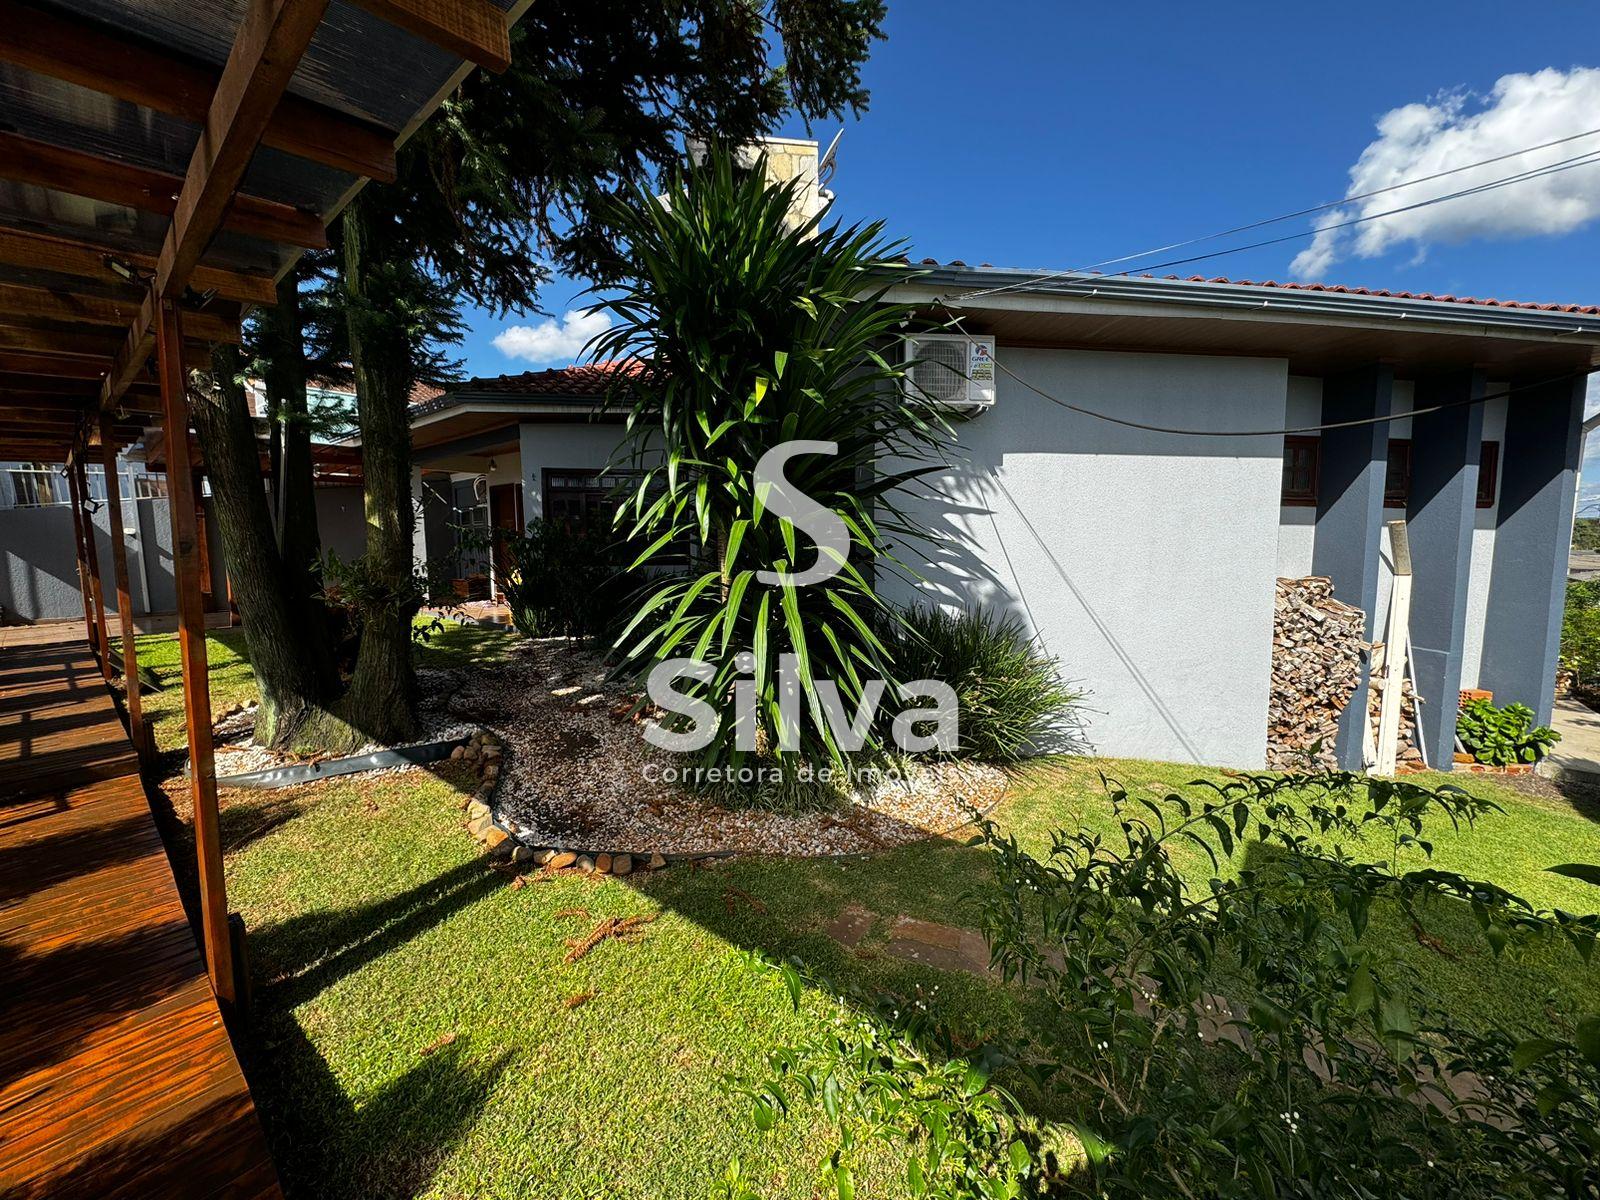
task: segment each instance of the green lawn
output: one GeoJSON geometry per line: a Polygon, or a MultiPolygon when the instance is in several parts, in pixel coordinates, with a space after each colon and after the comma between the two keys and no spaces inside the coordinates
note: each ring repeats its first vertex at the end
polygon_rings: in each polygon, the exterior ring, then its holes
{"type": "MultiPolygon", "coordinates": [[[[517,888],[483,862],[461,830],[455,782],[447,772],[335,781],[291,792],[229,797],[224,822],[232,903],[247,920],[258,993],[249,1069],[291,1197],[700,1197],[736,1153],[764,1197],[811,1197],[827,1140],[808,1114],[759,1136],[721,1086],[724,1075],[760,1071],[763,1053],[836,1014],[822,996],[810,996],[797,1016],[776,979],[749,962],[746,949],[800,957],[818,974],[912,996],[919,985],[942,1017],[974,1036],[1015,1033],[1047,1018],[1022,993],[882,955],[887,919],[898,912],[953,924],[976,923],[965,894],[987,871],[981,852],[941,841],[847,863],[753,860],[616,881],[565,879],[517,888]],[[577,963],[564,963],[565,941],[604,916],[660,912],[635,944],[605,943],[577,963]],[[846,950],[826,935],[826,924],[852,901],[886,917],[861,948],[846,950]],[[587,908],[588,918],[556,915],[569,907],[587,908]]],[[[1424,947],[1394,914],[1378,914],[1371,932],[1465,1012],[1536,1028],[1551,1000],[1568,1013],[1600,1011],[1600,975],[1559,945],[1497,961],[1479,951],[1467,924],[1443,913],[1447,954],[1424,947]]],[[[1592,912],[1600,893],[1542,872],[1553,861],[1600,861],[1600,824],[1567,806],[1472,780],[1508,810],[1467,835],[1437,837],[1439,865],[1487,876],[1542,903],[1592,912]]],[[[1108,822],[1098,769],[1137,789],[1165,790],[1193,778],[1193,769],[1146,763],[1057,759],[1022,777],[998,819],[1037,851],[1055,826],[1108,822]]],[[[888,1159],[871,1150],[858,1153],[859,1196],[898,1196],[888,1159]]]]}
{"type": "MultiPolygon", "coordinates": [[[[143,635],[135,639],[138,664],[153,671],[164,690],[143,695],[143,711],[152,728],[157,748],[166,752],[186,746],[179,646],[176,634],[143,635]]],[[[492,662],[507,653],[512,644],[502,630],[475,625],[446,622],[437,627],[419,617],[417,627],[423,638],[416,643],[416,659],[418,666],[435,668],[458,667],[474,662],[492,662]]],[[[248,658],[248,648],[241,628],[209,630],[206,638],[212,711],[218,715],[232,708],[257,700],[259,695],[248,658]]],[[[120,653],[120,638],[115,645],[120,653]]]]}

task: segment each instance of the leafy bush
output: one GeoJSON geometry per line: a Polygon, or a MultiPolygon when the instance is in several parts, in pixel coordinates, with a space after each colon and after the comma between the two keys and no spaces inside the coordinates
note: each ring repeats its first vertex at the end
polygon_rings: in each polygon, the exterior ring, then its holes
{"type": "MultiPolygon", "coordinates": [[[[1600,930],[1600,917],[1538,911],[1498,886],[1435,869],[1398,870],[1402,848],[1431,852],[1426,826],[1438,818],[1469,825],[1495,809],[1455,788],[1329,773],[1294,777],[1244,777],[1195,797],[1136,798],[1107,781],[1119,834],[1059,831],[1048,856],[1036,859],[990,825],[983,830],[995,880],[979,896],[994,966],[1057,1017],[1035,1025],[1032,1045],[978,1048],[936,1029],[904,998],[888,1009],[848,996],[835,1032],[771,1056],[769,1077],[744,1084],[759,1129],[800,1105],[818,1102],[848,1141],[861,1126],[903,1146],[910,1194],[954,1200],[1067,1193],[1125,1197],[1592,1197],[1600,1187],[1600,1016],[1570,1020],[1536,1038],[1500,1029],[1465,1029],[1433,1004],[1413,973],[1362,937],[1375,904],[1397,905],[1425,940],[1430,920],[1469,906],[1490,953],[1563,939],[1588,963],[1600,930]],[[1192,889],[1173,860],[1200,851],[1216,866],[1205,886],[1192,889]],[[1248,836],[1257,843],[1234,871],[1220,866],[1248,836]],[[1377,857],[1355,857],[1351,849],[1375,845],[1377,857]]],[[[794,964],[780,966],[797,1001],[804,978],[794,964]]]]}
{"type": "Polygon", "coordinates": [[[958,695],[960,718],[960,745],[956,756],[996,762],[1014,762],[1028,755],[1055,720],[1070,712],[1082,697],[1060,681],[1056,662],[1030,639],[1021,620],[1013,614],[998,614],[980,610],[956,615],[936,608],[916,607],[887,629],[883,638],[896,674],[902,680],[935,679],[948,683],[958,695]]]}
{"type": "Polygon", "coordinates": [[[1575,685],[1581,689],[1593,688],[1600,679],[1600,580],[1569,581],[1567,587],[1560,650],[1561,666],[1572,674],[1575,685]]]}
{"type": "Polygon", "coordinates": [[[583,519],[559,520],[534,519],[528,522],[523,537],[510,536],[503,544],[512,568],[501,584],[515,627],[527,637],[600,637],[614,630],[630,585],[621,572],[621,554],[607,517],[591,517],[583,519]]]}
{"type": "Polygon", "coordinates": [[[1462,744],[1477,762],[1494,766],[1536,762],[1547,754],[1551,746],[1560,739],[1560,734],[1547,727],[1534,727],[1534,710],[1517,702],[1499,709],[1486,699],[1472,700],[1458,715],[1456,733],[1462,744]]]}

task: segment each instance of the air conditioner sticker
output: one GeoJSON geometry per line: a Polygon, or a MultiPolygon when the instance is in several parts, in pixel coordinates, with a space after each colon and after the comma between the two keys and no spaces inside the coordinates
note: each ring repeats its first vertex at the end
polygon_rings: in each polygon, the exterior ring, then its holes
{"type": "Polygon", "coordinates": [[[991,348],[987,344],[971,341],[969,345],[969,360],[968,377],[971,382],[979,384],[992,384],[994,380],[994,362],[991,348]]]}

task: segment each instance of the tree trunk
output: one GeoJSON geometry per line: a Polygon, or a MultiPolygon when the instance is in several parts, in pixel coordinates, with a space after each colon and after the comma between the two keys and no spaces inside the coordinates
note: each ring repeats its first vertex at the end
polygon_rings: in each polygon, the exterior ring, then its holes
{"type": "Polygon", "coordinates": [[[298,274],[292,272],[277,285],[277,305],[261,314],[264,357],[264,387],[278,417],[279,434],[274,515],[285,587],[290,606],[306,633],[304,654],[317,662],[325,695],[338,683],[327,614],[321,598],[320,539],[315,499],[307,391],[307,377],[298,274]]]}
{"type": "Polygon", "coordinates": [[[361,639],[351,684],[342,709],[346,719],[374,740],[392,743],[415,735],[411,624],[421,600],[413,578],[412,543],[414,520],[410,492],[410,442],[408,400],[413,371],[409,332],[396,303],[394,274],[417,270],[413,263],[384,261],[377,228],[360,196],[347,209],[343,218],[343,279],[349,322],[349,339],[358,400],[365,490],[366,552],[358,594],[353,595],[362,624],[361,639]]]}
{"type": "Polygon", "coordinates": [[[306,652],[306,631],[288,600],[262,478],[256,432],[246,406],[237,347],[221,346],[214,351],[215,386],[209,393],[193,395],[191,408],[212,489],[212,497],[251,661],[262,699],[255,730],[256,741],[277,747],[291,744],[309,716],[319,710],[326,696],[316,657],[306,652]]]}

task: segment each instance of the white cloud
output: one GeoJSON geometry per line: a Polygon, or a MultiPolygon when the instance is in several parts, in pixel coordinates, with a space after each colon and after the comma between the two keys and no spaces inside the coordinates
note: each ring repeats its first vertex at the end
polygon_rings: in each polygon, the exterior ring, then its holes
{"type": "Polygon", "coordinates": [[[568,362],[578,357],[590,339],[609,328],[612,321],[606,313],[584,309],[567,311],[560,320],[548,319],[533,325],[515,325],[507,327],[494,338],[494,344],[504,355],[537,364],[568,362]]]}
{"type": "Polygon", "coordinates": [[[1314,241],[1294,259],[1289,270],[1300,280],[1319,280],[1334,263],[1350,256],[1370,258],[1410,242],[1418,255],[1430,245],[1471,239],[1561,235],[1600,218],[1600,165],[1586,165],[1342,229],[1327,228],[1337,222],[1403,207],[1600,149],[1600,135],[1525,154],[1514,152],[1600,127],[1600,67],[1503,75],[1486,98],[1459,91],[1391,110],[1377,121],[1378,138],[1368,145],[1350,171],[1347,197],[1507,154],[1516,156],[1440,179],[1361,200],[1320,216],[1314,241]]]}

